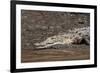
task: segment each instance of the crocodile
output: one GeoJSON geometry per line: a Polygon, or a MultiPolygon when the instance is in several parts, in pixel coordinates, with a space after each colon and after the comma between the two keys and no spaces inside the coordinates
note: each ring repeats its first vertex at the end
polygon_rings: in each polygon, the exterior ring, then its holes
{"type": "Polygon", "coordinates": [[[87,45],[90,45],[90,27],[85,27],[81,28],[76,28],[68,30],[68,32],[66,33],[61,33],[63,34],[60,33],[56,35],[49,37],[45,40],[41,42],[35,43],[33,44],[38,48],[46,48],[56,45],[66,45],[79,44],[83,44],[83,43],[87,45]]]}

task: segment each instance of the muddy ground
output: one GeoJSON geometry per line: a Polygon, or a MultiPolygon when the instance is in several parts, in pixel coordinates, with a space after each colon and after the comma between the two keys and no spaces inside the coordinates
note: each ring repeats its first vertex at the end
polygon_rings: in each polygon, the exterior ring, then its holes
{"type": "Polygon", "coordinates": [[[67,46],[67,45],[62,46],[62,45],[57,48],[46,48],[42,49],[36,48],[37,47],[33,44],[39,42],[40,42],[46,39],[51,36],[56,35],[60,33],[65,33],[70,29],[84,27],[90,26],[90,17],[89,13],[82,13],[66,12],[62,12],[46,11],[38,11],[26,10],[22,10],[21,13],[21,62],[34,62],[51,61],[55,61],[72,60],[85,60],[90,58],[90,46],[85,44],[79,44],[67,46]]]}

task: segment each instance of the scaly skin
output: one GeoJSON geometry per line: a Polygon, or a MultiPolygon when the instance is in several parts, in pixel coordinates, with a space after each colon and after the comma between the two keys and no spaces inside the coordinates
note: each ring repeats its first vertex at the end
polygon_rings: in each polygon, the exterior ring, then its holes
{"type": "Polygon", "coordinates": [[[68,30],[70,31],[68,33],[60,34],[50,37],[49,37],[45,40],[42,42],[33,44],[38,48],[46,48],[50,47],[54,45],[60,44],[64,45],[63,44],[67,45],[74,44],[79,44],[83,41],[82,40],[86,41],[84,43],[89,45],[90,43],[90,28],[88,27],[85,27],[81,28],[76,28],[72,30],[68,30]]]}

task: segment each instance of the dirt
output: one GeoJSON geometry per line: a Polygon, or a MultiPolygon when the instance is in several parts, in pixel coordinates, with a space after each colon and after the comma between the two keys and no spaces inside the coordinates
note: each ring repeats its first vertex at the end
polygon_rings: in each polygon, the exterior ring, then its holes
{"type": "Polygon", "coordinates": [[[51,36],[56,35],[59,33],[68,33],[66,32],[70,29],[83,27],[90,26],[90,17],[89,13],[82,13],[66,12],[62,12],[46,11],[42,11],[26,10],[22,10],[21,13],[21,62],[25,62],[23,63],[30,62],[35,62],[52,61],[62,61],[67,60],[65,61],[70,60],[83,60],[90,59],[90,46],[85,44],[79,44],[67,46],[65,45],[66,46],[61,46],[57,48],[52,48],[54,47],[49,48],[45,48],[41,49],[35,47],[34,43],[40,42],[51,36]]]}
{"type": "Polygon", "coordinates": [[[22,62],[35,62],[50,61],[56,61],[71,60],[83,60],[91,58],[90,57],[90,51],[88,47],[86,48],[81,48],[83,49],[77,48],[66,48],[68,49],[65,48],[61,49],[63,48],[59,49],[53,49],[49,48],[45,49],[38,49],[34,50],[32,49],[23,49],[22,52],[22,62]]]}

